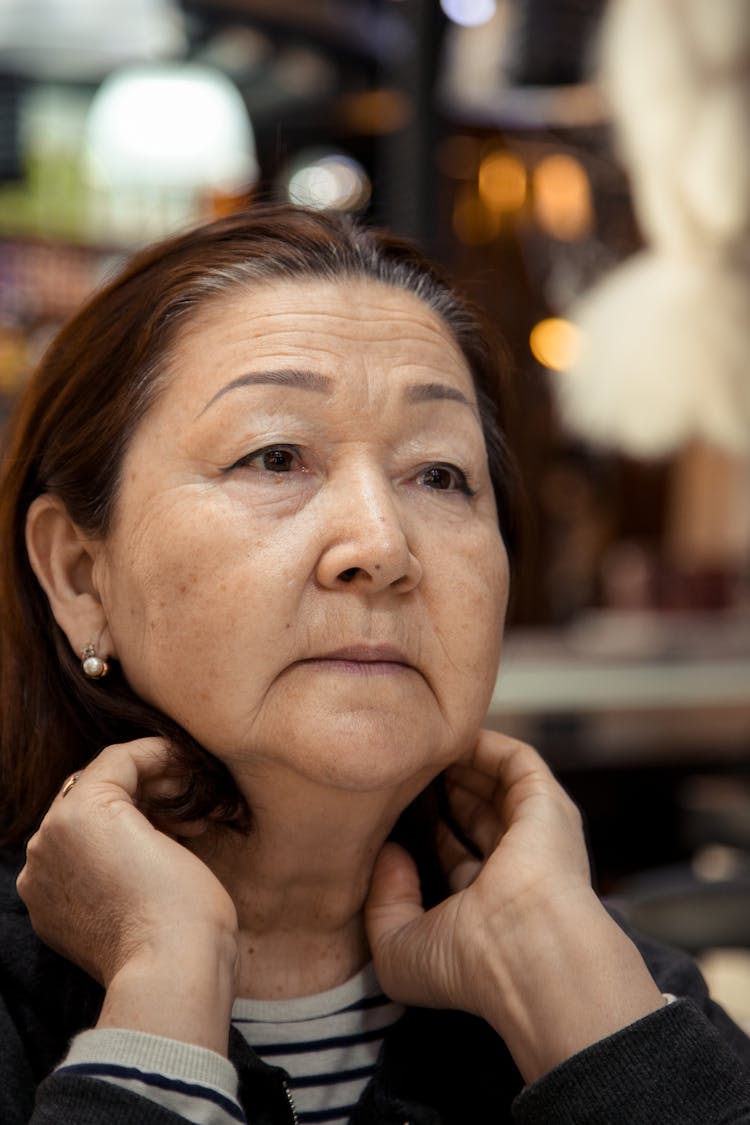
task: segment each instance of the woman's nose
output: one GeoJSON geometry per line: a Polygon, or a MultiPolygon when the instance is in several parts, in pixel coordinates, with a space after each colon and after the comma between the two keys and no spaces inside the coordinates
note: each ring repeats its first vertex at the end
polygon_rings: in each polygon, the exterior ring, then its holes
{"type": "Polygon", "coordinates": [[[326,512],[325,544],[317,568],[318,582],[329,588],[340,588],[344,585],[358,585],[368,593],[391,587],[404,593],[414,588],[421,580],[422,566],[412,551],[399,507],[386,481],[360,480],[336,491],[326,512]]]}

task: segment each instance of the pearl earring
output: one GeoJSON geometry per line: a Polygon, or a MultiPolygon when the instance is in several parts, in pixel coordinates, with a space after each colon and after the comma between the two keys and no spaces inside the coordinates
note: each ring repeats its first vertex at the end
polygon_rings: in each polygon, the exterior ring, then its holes
{"type": "Polygon", "coordinates": [[[89,642],[84,648],[81,654],[82,666],[83,671],[86,676],[93,679],[97,679],[102,678],[107,675],[109,668],[107,662],[98,656],[93,645],[89,642]]]}

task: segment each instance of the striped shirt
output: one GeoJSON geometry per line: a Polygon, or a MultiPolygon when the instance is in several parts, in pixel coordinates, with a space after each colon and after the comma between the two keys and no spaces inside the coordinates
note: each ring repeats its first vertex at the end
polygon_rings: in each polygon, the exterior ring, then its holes
{"type": "MultiPolygon", "coordinates": [[[[231,1019],[262,1060],[288,1071],[292,1096],[300,1125],[344,1125],[374,1070],[380,1046],[386,1032],[404,1011],[382,995],[371,964],[343,985],[322,993],[298,999],[275,1001],[236,1000],[231,1019]]],[[[75,1073],[115,1083],[164,1106],[196,1125],[236,1125],[246,1120],[237,1098],[237,1076],[230,1062],[222,1056],[199,1047],[153,1035],[121,1029],[96,1029],[80,1033],[72,1042],[68,1055],[58,1068],[58,1073],[75,1073]]]]}
{"type": "Polygon", "coordinates": [[[345,1125],[359,1097],[374,1071],[379,1050],[386,1031],[402,1014],[402,1007],[389,1001],[380,990],[373,967],[369,965],[345,984],[320,994],[298,999],[275,1001],[237,1000],[234,1005],[233,1021],[261,1059],[273,1065],[282,1066],[290,1076],[290,1086],[300,1125],[345,1125]]]}

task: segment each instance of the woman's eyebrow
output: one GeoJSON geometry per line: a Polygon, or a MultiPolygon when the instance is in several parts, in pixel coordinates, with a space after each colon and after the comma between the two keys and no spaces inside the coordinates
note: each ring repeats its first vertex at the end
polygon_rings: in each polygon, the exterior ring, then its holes
{"type": "Polygon", "coordinates": [[[228,392],[241,387],[260,384],[293,387],[324,393],[330,392],[333,386],[333,380],[327,376],[312,371],[297,369],[279,369],[248,373],[237,377],[218,390],[200,411],[198,418],[214,403],[228,392]]]}
{"type": "MultiPolygon", "coordinates": [[[[334,380],[324,374],[302,369],[275,369],[265,371],[246,373],[232,380],[218,390],[199,412],[198,418],[204,413],[218,400],[232,390],[251,385],[269,385],[290,387],[314,391],[320,393],[330,393],[334,385],[334,380]]],[[[434,382],[418,382],[406,388],[404,396],[407,403],[419,403],[440,400],[450,400],[466,406],[476,415],[477,409],[474,403],[461,391],[452,385],[434,382]]]]}
{"type": "Polygon", "coordinates": [[[410,403],[417,403],[438,400],[451,400],[466,406],[477,416],[477,406],[461,391],[452,385],[434,382],[420,383],[413,384],[407,388],[405,395],[406,401],[410,403]]]}

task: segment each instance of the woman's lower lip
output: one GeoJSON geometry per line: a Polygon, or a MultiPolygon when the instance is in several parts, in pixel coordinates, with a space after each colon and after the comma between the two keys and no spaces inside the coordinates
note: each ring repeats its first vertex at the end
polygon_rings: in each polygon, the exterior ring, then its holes
{"type": "Polygon", "coordinates": [[[379,676],[399,674],[412,671],[410,666],[400,662],[383,660],[373,661],[364,661],[335,658],[317,658],[303,662],[305,663],[318,666],[323,670],[335,671],[340,673],[355,674],[366,676],[379,676]]]}

